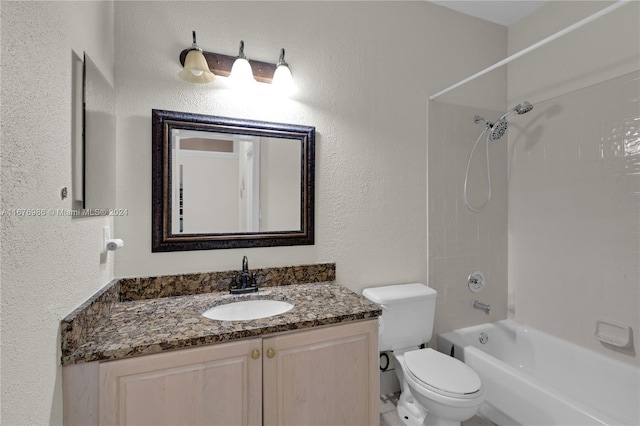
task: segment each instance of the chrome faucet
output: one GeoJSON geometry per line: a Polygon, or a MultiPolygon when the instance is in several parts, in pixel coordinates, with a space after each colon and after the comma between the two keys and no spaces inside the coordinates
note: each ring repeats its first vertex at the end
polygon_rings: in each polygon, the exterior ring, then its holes
{"type": "Polygon", "coordinates": [[[230,294],[241,294],[253,292],[257,292],[258,290],[255,274],[250,274],[248,266],[248,259],[245,255],[242,260],[242,270],[240,276],[240,282],[238,282],[238,276],[234,274],[233,280],[230,286],[230,294]]]}
{"type": "Polygon", "coordinates": [[[489,315],[491,310],[491,308],[489,304],[487,304],[480,302],[477,300],[475,300],[473,304],[473,308],[484,311],[486,313],[485,314],[489,315]]]}
{"type": "Polygon", "coordinates": [[[242,262],[241,284],[241,285],[246,288],[247,282],[250,276],[248,266],[248,260],[247,256],[244,256],[242,262]]]}

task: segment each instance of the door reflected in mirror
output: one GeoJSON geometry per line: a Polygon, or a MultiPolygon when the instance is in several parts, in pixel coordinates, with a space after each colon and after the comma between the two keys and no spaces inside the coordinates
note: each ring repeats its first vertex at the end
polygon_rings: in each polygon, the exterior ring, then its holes
{"type": "Polygon", "coordinates": [[[264,122],[159,110],[152,110],[153,142],[153,225],[152,251],[168,251],[314,244],[314,167],[315,127],[264,122]]]}
{"type": "Polygon", "coordinates": [[[172,176],[172,211],[180,211],[172,217],[172,233],[201,234],[285,231],[301,229],[300,198],[301,145],[286,139],[275,137],[188,130],[174,128],[171,135],[174,164],[172,176]]]}

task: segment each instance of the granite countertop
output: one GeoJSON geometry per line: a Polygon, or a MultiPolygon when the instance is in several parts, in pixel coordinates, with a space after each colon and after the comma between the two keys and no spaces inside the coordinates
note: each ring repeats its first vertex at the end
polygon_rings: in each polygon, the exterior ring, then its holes
{"type": "Polygon", "coordinates": [[[83,340],[69,354],[63,354],[62,365],[86,362],[112,360],[176,349],[266,335],[300,329],[378,317],[381,313],[380,308],[365,298],[340,285],[330,282],[321,283],[275,286],[260,288],[259,292],[247,295],[232,295],[227,292],[217,292],[119,302],[114,304],[97,322],[83,340]],[[272,299],[292,302],[294,306],[290,311],[276,316],[246,321],[219,321],[206,318],[201,314],[213,306],[240,300],[251,300],[272,299]]]}

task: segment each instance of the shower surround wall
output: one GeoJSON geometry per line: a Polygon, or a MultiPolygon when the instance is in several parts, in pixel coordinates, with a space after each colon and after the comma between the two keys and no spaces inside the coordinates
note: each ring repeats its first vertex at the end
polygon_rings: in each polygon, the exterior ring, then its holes
{"type": "MultiPolygon", "coordinates": [[[[434,332],[438,334],[458,328],[505,319],[507,315],[507,137],[489,143],[492,199],[479,213],[472,212],[463,202],[463,187],[467,162],[474,143],[484,128],[484,124],[474,124],[473,117],[478,114],[494,122],[503,112],[455,105],[436,101],[429,103],[428,198],[429,285],[438,291],[434,332]],[[472,293],[467,286],[467,276],[474,271],[484,272],[487,284],[479,294],[472,293]],[[472,307],[475,298],[492,306],[490,316],[472,307]]],[[[470,165],[468,196],[471,206],[477,208],[486,200],[488,190],[486,175],[485,133],[481,138],[470,165]]]]}
{"type": "Polygon", "coordinates": [[[640,359],[637,355],[640,332],[640,73],[636,72],[536,104],[535,109],[510,128],[509,217],[509,285],[511,318],[625,362],[640,366],[640,359]],[[619,350],[603,345],[593,338],[597,319],[611,320],[632,326],[635,349],[619,350]]]}

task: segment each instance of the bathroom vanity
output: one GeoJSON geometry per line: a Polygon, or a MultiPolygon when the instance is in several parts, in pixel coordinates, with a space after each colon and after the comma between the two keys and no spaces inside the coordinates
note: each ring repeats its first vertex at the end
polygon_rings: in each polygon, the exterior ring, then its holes
{"type": "Polygon", "coordinates": [[[257,294],[236,296],[224,291],[122,301],[128,291],[107,289],[65,319],[62,325],[64,424],[102,425],[123,424],[225,424],[241,425],[311,424],[354,425],[376,424],[379,418],[378,323],[379,307],[347,289],[332,282],[312,283],[262,287],[257,294]],[[237,300],[287,300],[295,306],[287,312],[276,316],[245,321],[219,321],[206,318],[201,314],[212,306],[237,300]],[[95,301],[102,299],[116,298],[105,307],[95,301]]]}

